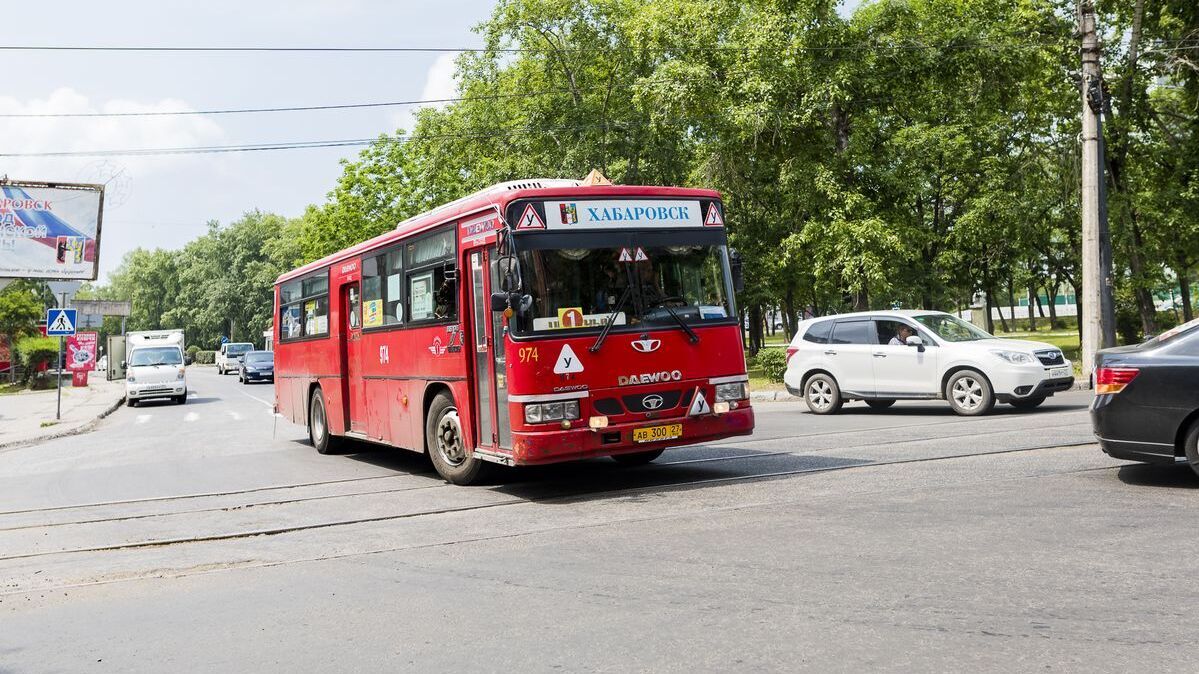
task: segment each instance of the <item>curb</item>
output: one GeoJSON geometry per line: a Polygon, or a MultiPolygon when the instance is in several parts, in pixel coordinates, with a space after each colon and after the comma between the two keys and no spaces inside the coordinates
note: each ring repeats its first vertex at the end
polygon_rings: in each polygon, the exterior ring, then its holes
{"type": "Polygon", "coordinates": [[[89,421],[76,428],[31,438],[4,443],[0,443],[0,451],[15,449],[39,443],[86,433],[92,430],[105,418],[121,407],[124,403],[126,398],[123,394],[111,405],[89,421]]]}
{"type": "MultiPolygon", "coordinates": [[[[792,395],[784,390],[772,390],[768,391],[750,391],[750,398],[751,402],[797,401],[802,399],[792,395]]],[[[1092,390],[1088,382],[1076,380],[1074,384],[1065,392],[1086,391],[1092,390]]]]}

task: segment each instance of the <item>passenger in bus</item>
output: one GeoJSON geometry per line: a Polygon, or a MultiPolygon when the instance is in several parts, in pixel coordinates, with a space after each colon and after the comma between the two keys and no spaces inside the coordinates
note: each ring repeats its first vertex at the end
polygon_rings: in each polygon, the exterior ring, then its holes
{"type": "Polygon", "coordinates": [[[434,298],[434,316],[439,319],[448,318],[454,313],[454,284],[452,278],[446,276],[435,293],[434,298]]]}

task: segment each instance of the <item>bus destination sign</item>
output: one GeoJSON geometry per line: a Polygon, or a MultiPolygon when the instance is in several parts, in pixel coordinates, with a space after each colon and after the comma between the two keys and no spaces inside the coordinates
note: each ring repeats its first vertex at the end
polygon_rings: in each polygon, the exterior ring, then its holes
{"type": "Polygon", "coordinates": [[[652,228],[701,227],[705,224],[700,202],[695,200],[588,200],[548,201],[544,202],[547,229],[622,228],[652,228]]]}

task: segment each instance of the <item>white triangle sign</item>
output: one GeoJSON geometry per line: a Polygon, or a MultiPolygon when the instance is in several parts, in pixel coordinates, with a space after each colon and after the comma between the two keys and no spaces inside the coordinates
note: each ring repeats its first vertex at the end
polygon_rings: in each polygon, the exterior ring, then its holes
{"type": "Polygon", "coordinates": [[[641,247],[637,247],[634,258],[634,262],[638,262],[647,261],[648,258],[644,251],[641,247]]]}
{"type": "Polygon", "coordinates": [[[723,220],[715,204],[716,203],[711,203],[705,221],[705,226],[723,226],[724,224],[723,220]]]}
{"type": "Polygon", "coordinates": [[[628,248],[622,248],[619,256],[618,261],[624,263],[633,262],[633,257],[628,248]]]}
{"type": "Polygon", "coordinates": [[[707,414],[711,414],[712,410],[701,392],[697,389],[695,396],[688,412],[688,416],[698,416],[707,414]]]}
{"type": "Polygon", "coordinates": [[[545,229],[544,223],[532,204],[528,204],[517,224],[516,229],[545,229]]]}
{"type": "Polygon", "coordinates": [[[75,331],[73,325],[68,317],[67,313],[63,312],[58,314],[58,315],[54,322],[48,329],[49,332],[73,333],[75,331]]]}
{"type": "Polygon", "coordinates": [[[564,344],[555,364],[553,371],[556,374],[572,374],[584,372],[584,368],[581,362],[569,344],[564,344]]]}

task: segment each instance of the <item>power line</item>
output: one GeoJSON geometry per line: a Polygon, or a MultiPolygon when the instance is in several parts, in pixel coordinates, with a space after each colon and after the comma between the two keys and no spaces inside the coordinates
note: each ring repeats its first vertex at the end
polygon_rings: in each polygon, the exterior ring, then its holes
{"type": "MultiPolygon", "coordinates": [[[[446,134],[435,134],[416,136],[383,136],[371,138],[342,139],[215,146],[77,151],[18,153],[0,153],[0,158],[32,158],[116,156],[151,156],[193,154],[212,154],[361,146],[377,144],[420,142],[431,140],[493,138],[517,135],[547,133],[605,127],[603,123],[584,125],[541,128],[527,127],[476,133],[446,134]]],[[[608,123],[607,128],[613,128],[614,124],[608,123]]]]}
{"type": "MultiPolygon", "coordinates": [[[[357,47],[263,46],[166,46],[0,45],[0,51],[102,52],[161,53],[435,53],[520,53],[626,51],[631,48],[611,47],[498,47],[494,48],[450,47],[357,47]]],[[[719,52],[794,51],[916,50],[960,49],[1035,48],[1062,46],[1067,44],[1065,40],[1040,42],[1008,42],[986,41],[932,44],[922,43],[886,44],[877,42],[842,45],[778,46],[702,45],[640,47],[630,49],[664,52],[699,51],[719,52]]]]}
{"type": "Polygon", "coordinates": [[[259,108],[215,109],[211,110],[122,112],[108,113],[14,113],[8,114],[0,113],[0,118],[111,118],[136,117],[189,116],[312,111],[373,108],[463,102],[549,95],[564,92],[561,90],[450,98],[383,102],[259,108]]]}

